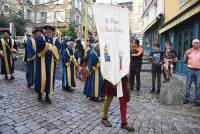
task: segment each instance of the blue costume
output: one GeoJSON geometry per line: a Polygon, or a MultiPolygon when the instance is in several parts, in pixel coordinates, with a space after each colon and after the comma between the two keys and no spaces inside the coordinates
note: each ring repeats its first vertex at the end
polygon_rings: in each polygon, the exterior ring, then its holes
{"type": "Polygon", "coordinates": [[[7,80],[7,76],[10,74],[13,74],[14,72],[14,61],[15,61],[13,57],[14,53],[15,55],[17,54],[17,50],[18,50],[16,42],[12,39],[10,38],[7,40],[2,38],[0,41],[0,51],[5,54],[3,55],[5,56],[1,57],[2,62],[1,65],[1,73],[5,75],[5,76],[7,80]]]}
{"type": "Polygon", "coordinates": [[[70,89],[72,87],[76,87],[75,81],[76,79],[76,67],[78,67],[77,58],[77,54],[76,56],[71,48],[67,48],[63,50],[62,56],[63,62],[62,66],[63,74],[62,83],[63,89],[70,89]]]}
{"type": "Polygon", "coordinates": [[[59,57],[60,42],[56,39],[50,38],[52,37],[42,36],[38,36],[36,39],[36,75],[35,88],[37,93],[38,91],[39,95],[44,93],[45,91],[46,93],[46,98],[49,94],[53,96],[55,78],[55,74],[56,62],[58,61],[59,57]]]}
{"type": "Polygon", "coordinates": [[[102,75],[100,71],[100,66],[98,54],[95,49],[91,49],[90,54],[89,52],[88,67],[88,71],[89,71],[91,75],[87,77],[85,84],[84,93],[86,96],[87,97],[93,97],[97,98],[102,97],[100,98],[104,97],[103,88],[103,79],[102,75]]]}
{"type": "Polygon", "coordinates": [[[26,76],[27,81],[27,85],[30,89],[31,86],[33,86],[35,78],[36,70],[35,66],[36,52],[36,43],[35,38],[31,38],[33,39],[29,39],[27,43],[26,55],[27,57],[26,59],[27,63],[26,76]]]}

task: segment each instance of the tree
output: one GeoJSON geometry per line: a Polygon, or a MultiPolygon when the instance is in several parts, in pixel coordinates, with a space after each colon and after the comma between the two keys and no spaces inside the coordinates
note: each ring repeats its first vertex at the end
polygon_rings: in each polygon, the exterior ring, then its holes
{"type": "Polygon", "coordinates": [[[74,39],[74,41],[77,37],[76,32],[76,27],[75,22],[71,21],[69,24],[65,33],[65,35],[69,37],[70,38],[74,39]]]}
{"type": "Polygon", "coordinates": [[[23,19],[23,18],[15,16],[13,16],[13,20],[16,30],[16,35],[22,36],[22,34],[23,36],[26,31],[25,27],[26,25],[26,20],[23,19]]]}
{"type": "Polygon", "coordinates": [[[0,26],[3,27],[9,27],[9,22],[8,24],[9,20],[7,16],[6,18],[3,14],[0,14],[1,21],[0,22],[0,26]]]}
{"type": "Polygon", "coordinates": [[[3,27],[8,28],[10,23],[13,22],[16,29],[16,35],[24,35],[24,34],[26,31],[25,27],[26,25],[26,20],[23,19],[23,18],[16,14],[13,14],[9,16],[8,17],[3,15],[4,14],[0,14],[1,21],[0,22],[0,26],[3,27]]]}

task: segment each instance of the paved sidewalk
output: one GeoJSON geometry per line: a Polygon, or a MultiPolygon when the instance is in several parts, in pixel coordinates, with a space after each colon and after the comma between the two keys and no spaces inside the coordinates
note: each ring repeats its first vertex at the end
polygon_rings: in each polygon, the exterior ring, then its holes
{"type": "MultiPolygon", "coordinates": [[[[120,117],[118,99],[115,98],[111,106],[109,119],[112,121],[113,127],[111,128],[106,128],[100,123],[102,114],[103,103],[97,103],[88,101],[82,94],[83,88],[83,84],[79,83],[74,93],[68,93],[61,90],[61,81],[56,81],[55,95],[52,98],[53,105],[39,103],[33,90],[26,89],[25,74],[18,71],[16,73],[16,80],[11,82],[3,80],[3,76],[0,76],[0,94],[3,98],[0,97],[0,133],[7,134],[13,134],[17,133],[22,134],[27,133],[34,134],[41,134],[45,133],[52,134],[64,134],[69,133],[73,134],[77,133],[84,134],[88,133],[93,134],[118,134],[125,134],[129,133],[125,130],[120,129],[120,117]]],[[[156,95],[149,94],[151,87],[150,73],[142,73],[142,90],[139,95],[135,92],[132,93],[132,97],[128,110],[128,120],[130,124],[134,126],[138,130],[134,133],[147,134],[200,134],[200,109],[191,104],[184,107],[181,102],[174,106],[166,106],[159,103],[156,95]]],[[[183,82],[181,82],[174,77],[173,80],[170,84],[178,90],[184,87],[183,82]]],[[[183,90],[179,90],[179,94],[182,94],[183,90]]]]}

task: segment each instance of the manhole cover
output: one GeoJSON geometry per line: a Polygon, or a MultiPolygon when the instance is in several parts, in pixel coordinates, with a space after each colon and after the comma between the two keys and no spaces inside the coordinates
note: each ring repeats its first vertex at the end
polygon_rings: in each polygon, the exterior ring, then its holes
{"type": "Polygon", "coordinates": [[[0,95],[0,99],[3,99],[4,97],[0,95]]]}

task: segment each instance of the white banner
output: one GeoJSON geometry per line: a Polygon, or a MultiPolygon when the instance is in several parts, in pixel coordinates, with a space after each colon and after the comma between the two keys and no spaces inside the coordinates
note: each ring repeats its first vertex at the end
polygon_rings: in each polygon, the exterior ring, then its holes
{"type": "Polygon", "coordinates": [[[99,4],[95,3],[94,6],[94,16],[100,43],[100,50],[101,70],[103,77],[114,85],[116,85],[120,83],[122,77],[123,77],[129,73],[130,57],[130,47],[129,20],[128,9],[106,4],[99,4]]]}

